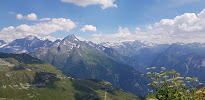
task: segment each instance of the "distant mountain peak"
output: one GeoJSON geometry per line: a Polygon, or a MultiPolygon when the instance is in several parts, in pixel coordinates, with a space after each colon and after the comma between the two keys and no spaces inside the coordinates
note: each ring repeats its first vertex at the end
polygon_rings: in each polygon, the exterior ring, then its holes
{"type": "Polygon", "coordinates": [[[69,35],[63,39],[75,40],[76,38],[78,40],[76,36],[72,34],[70,35],[69,35]]]}
{"type": "Polygon", "coordinates": [[[37,37],[33,35],[30,35],[24,38],[27,40],[29,40],[40,39],[38,38],[37,37]]]}
{"type": "Polygon", "coordinates": [[[72,34],[73,35],[69,35],[62,40],[63,45],[67,44],[68,43],[75,43],[79,41],[80,41],[76,36],[72,34]]]}
{"type": "Polygon", "coordinates": [[[2,40],[0,40],[0,46],[6,44],[6,42],[2,40]]]}

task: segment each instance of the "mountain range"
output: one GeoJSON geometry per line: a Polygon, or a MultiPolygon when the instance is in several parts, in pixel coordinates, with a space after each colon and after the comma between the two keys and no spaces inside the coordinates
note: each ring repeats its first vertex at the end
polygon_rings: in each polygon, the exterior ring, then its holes
{"type": "Polygon", "coordinates": [[[115,51],[114,49],[106,47],[102,45],[94,43],[90,41],[82,41],[77,38],[73,35],[69,35],[62,40],[58,40],[54,42],[47,40],[41,40],[34,36],[29,36],[25,38],[15,40],[1,48],[0,49],[1,52],[12,53],[21,53],[23,52],[32,55],[32,56],[40,59],[45,62],[49,63],[61,70],[65,75],[83,79],[95,79],[104,80],[109,82],[116,87],[132,93],[139,96],[146,96],[149,90],[147,86],[148,81],[145,77],[141,76],[142,73],[137,71],[126,63],[120,54],[115,51]]]}
{"type": "Polygon", "coordinates": [[[198,77],[200,82],[205,83],[203,76],[205,72],[205,43],[190,43],[186,44],[184,43],[162,44],[150,43],[142,41],[131,41],[118,43],[114,43],[105,42],[107,43],[96,44],[90,41],[84,41],[80,40],[73,35],[70,35],[61,40],[57,40],[53,42],[48,40],[43,40],[36,38],[38,37],[31,36],[24,38],[15,40],[12,42],[4,45],[0,47],[0,52],[13,53],[26,53],[45,62],[50,63],[58,69],[62,71],[65,75],[77,78],[84,79],[93,79],[104,80],[110,82],[114,86],[125,91],[131,92],[136,95],[143,96],[147,95],[149,88],[147,85],[148,81],[146,77],[141,76],[142,73],[146,73],[146,68],[156,66],[158,72],[160,69],[160,67],[164,67],[168,70],[174,69],[178,72],[185,76],[198,77]]]}
{"type": "Polygon", "coordinates": [[[165,51],[170,45],[168,44],[163,44],[149,43],[144,41],[140,41],[136,40],[137,41],[132,41],[117,43],[112,44],[107,42],[108,43],[101,43],[102,45],[113,49],[120,54],[127,64],[131,66],[137,70],[142,72],[146,72],[146,67],[149,67],[152,63],[152,61],[158,57],[158,55],[165,51]]]}
{"type": "Polygon", "coordinates": [[[161,66],[165,66],[168,70],[175,69],[176,71],[181,73],[181,75],[186,76],[194,77],[198,77],[200,82],[201,82],[205,83],[204,74],[205,76],[205,44],[197,43],[191,43],[187,44],[179,43],[175,43],[177,44],[172,44],[166,51],[161,54],[153,61],[152,66],[160,67],[161,66]]]}
{"type": "Polygon", "coordinates": [[[161,67],[165,67],[168,71],[174,69],[178,72],[181,73],[182,76],[186,77],[190,76],[191,77],[198,77],[200,82],[201,82],[205,83],[205,79],[203,78],[205,71],[205,66],[204,68],[205,62],[205,43],[182,43],[164,44],[160,44],[148,43],[140,41],[135,41],[133,42],[124,42],[116,44],[110,44],[106,43],[106,45],[104,44],[102,45],[108,46],[112,48],[124,57],[125,61],[135,69],[145,73],[146,72],[146,68],[151,67],[157,67],[157,71],[159,72],[161,67]]]}
{"type": "Polygon", "coordinates": [[[50,63],[60,69],[66,74],[76,77],[84,79],[96,79],[105,80],[109,82],[115,86],[116,87],[140,96],[144,96],[148,93],[147,82],[146,78],[145,78],[141,76],[141,72],[139,72],[135,70],[130,66],[125,64],[123,60],[118,53],[113,50],[113,49],[105,47],[104,46],[95,44],[89,41],[81,41],[78,39],[73,35],[70,35],[66,37],[61,41],[55,43],[49,47],[44,47],[37,50],[33,53],[31,55],[44,61],[50,63]]]}
{"type": "Polygon", "coordinates": [[[34,36],[28,36],[28,37],[20,39],[17,39],[8,44],[3,46],[2,48],[1,46],[0,52],[11,53],[18,53],[18,54],[22,53],[26,53],[28,54],[32,52],[37,49],[41,48],[42,47],[48,46],[54,42],[47,40],[49,39],[45,40],[42,40],[34,36]]]}

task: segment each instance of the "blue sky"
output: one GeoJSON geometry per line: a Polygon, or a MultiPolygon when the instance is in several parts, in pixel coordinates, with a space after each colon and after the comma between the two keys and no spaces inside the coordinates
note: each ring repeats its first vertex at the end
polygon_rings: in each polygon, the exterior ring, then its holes
{"type": "MultiPolygon", "coordinates": [[[[169,41],[162,40],[162,37],[169,37],[169,40],[173,40],[174,36],[176,37],[176,34],[168,33],[173,35],[161,34],[159,31],[159,26],[155,27],[155,24],[159,22],[164,19],[168,19],[173,20],[178,16],[184,15],[184,13],[195,13],[196,17],[205,7],[205,0],[140,0],[103,0],[105,1],[98,0],[87,0],[87,2],[81,2],[84,0],[18,0],[0,0],[0,39],[4,39],[6,41],[11,41],[14,39],[24,37],[28,35],[36,35],[44,37],[51,36],[57,38],[62,38],[70,34],[75,34],[76,36],[91,40],[96,42],[106,42],[106,40],[110,42],[124,41],[131,40],[143,40],[153,42],[165,43],[169,41]],[[24,25],[30,26],[41,23],[46,23],[52,20],[54,18],[58,18],[69,19],[76,24],[72,27],[61,26],[65,28],[58,28],[50,32],[42,32],[42,34],[38,34],[38,30],[32,30],[32,33],[28,30],[25,31],[23,26],[21,28],[21,30],[17,29],[18,26],[24,25]],[[36,15],[37,19],[29,19],[28,15],[32,13],[36,15]],[[5,31],[5,29],[11,26],[15,27],[11,32],[10,28],[5,31]],[[50,20],[40,21],[41,18],[50,18],[50,20]],[[19,19],[17,18],[17,14],[21,14],[23,17],[19,19]],[[155,35],[151,39],[144,38],[150,36],[155,35]],[[110,5],[104,3],[104,1],[110,2],[110,5]],[[83,27],[87,29],[84,31],[80,31],[83,27]],[[90,25],[90,27],[85,27],[85,25],[90,25]],[[151,26],[151,30],[146,27],[151,26]],[[103,6],[108,6],[105,8],[101,7],[103,6]],[[130,37],[137,37],[135,38],[128,38],[130,37]],[[135,28],[140,28],[140,32],[138,29],[135,28]],[[18,34],[15,36],[13,35],[18,34]]],[[[191,32],[200,33],[194,38],[192,38],[194,33],[190,33],[190,30],[183,31],[175,29],[174,31],[178,31],[182,37],[171,42],[203,42],[205,41],[197,39],[202,36],[205,31],[203,30],[204,26],[203,25],[197,30],[191,30],[191,32]],[[185,41],[184,39],[184,35],[186,35],[185,41]],[[191,35],[187,35],[189,33],[191,35]]],[[[187,26],[188,30],[198,25],[194,24],[194,26],[187,26]]],[[[200,22],[205,20],[201,19],[200,18],[200,22]]],[[[188,25],[191,23],[184,22],[188,25]]],[[[176,25],[179,26],[183,24],[183,23],[176,25]]],[[[65,24],[69,26],[69,23],[65,24]]],[[[48,27],[43,29],[49,29],[48,27]]],[[[163,28],[162,25],[160,28],[163,28]]]]}

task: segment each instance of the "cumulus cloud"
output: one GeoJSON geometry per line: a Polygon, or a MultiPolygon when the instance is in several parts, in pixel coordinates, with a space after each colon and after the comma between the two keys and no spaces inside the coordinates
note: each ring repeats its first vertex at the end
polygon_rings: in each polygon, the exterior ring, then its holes
{"type": "Polygon", "coordinates": [[[165,38],[169,37],[170,42],[171,41],[180,42],[205,42],[203,38],[205,38],[205,8],[204,10],[199,13],[200,14],[190,13],[186,13],[182,15],[178,16],[177,16],[173,19],[162,19],[161,21],[154,24],[154,31],[152,32],[162,35],[164,39],[165,38]],[[165,37],[166,36],[168,37],[165,37]]]}
{"type": "Polygon", "coordinates": [[[24,16],[21,14],[17,14],[16,17],[18,20],[37,20],[37,15],[35,13],[31,13],[31,14],[26,15],[28,16],[24,16]]]}
{"type": "Polygon", "coordinates": [[[71,3],[72,3],[79,6],[85,7],[91,5],[102,5],[101,8],[104,9],[111,7],[117,7],[117,5],[113,3],[117,0],[61,0],[62,2],[71,3]]]}
{"type": "Polygon", "coordinates": [[[114,34],[106,34],[108,35],[104,34],[100,33],[101,34],[94,34],[93,37],[94,37],[91,41],[95,42],[96,43],[107,42],[114,43],[118,42],[133,41],[137,40],[146,41],[151,41],[152,39],[156,39],[159,37],[152,34],[144,32],[141,32],[139,29],[141,28],[136,28],[136,32],[132,34],[131,33],[127,27],[124,28],[120,27],[119,26],[118,32],[114,34]]]}
{"type": "Polygon", "coordinates": [[[111,34],[105,35],[101,33],[99,34],[95,34],[93,35],[94,39],[93,37],[92,41],[97,43],[104,42],[117,42],[121,41],[119,42],[130,40],[130,38],[128,38],[132,35],[131,34],[128,28],[127,27],[123,28],[120,26],[117,33],[113,34],[111,34]]]}
{"type": "Polygon", "coordinates": [[[93,35],[94,39],[93,38],[94,41],[107,42],[116,42],[130,40],[130,41],[135,40],[141,40],[158,43],[166,43],[183,42],[187,43],[196,42],[205,42],[205,8],[204,10],[197,14],[193,13],[185,13],[182,15],[174,17],[176,18],[170,19],[163,19],[159,22],[157,22],[151,25],[146,26],[147,30],[143,32],[141,32],[137,27],[135,33],[131,34],[127,28],[122,29],[121,27],[119,28],[118,33],[107,35],[101,34],[97,34],[93,35]]]}
{"type": "Polygon", "coordinates": [[[81,29],[79,29],[83,32],[88,31],[97,31],[96,27],[92,25],[86,25],[81,29]]]}
{"type": "Polygon", "coordinates": [[[46,22],[37,23],[33,25],[29,25],[23,24],[16,27],[11,26],[6,28],[3,28],[0,32],[0,39],[4,39],[6,41],[12,41],[14,39],[25,37],[29,35],[48,35],[52,33],[54,33],[58,31],[65,31],[69,32],[72,29],[76,27],[75,23],[70,20],[71,19],[58,18],[54,18],[50,21],[46,22]]]}
{"type": "Polygon", "coordinates": [[[18,20],[22,20],[23,19],[23,15],[21,14],[17,14],[16,17],[18,20]]]}

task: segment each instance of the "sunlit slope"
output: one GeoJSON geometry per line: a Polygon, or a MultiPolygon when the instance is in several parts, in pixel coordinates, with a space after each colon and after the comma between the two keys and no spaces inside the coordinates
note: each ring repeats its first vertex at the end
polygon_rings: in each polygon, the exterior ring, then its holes
{"type": "Polygon", "coordinates": [[[131,93],[127,93],[119,90],[115,88],[109,83],[105,81],[95,80],[84,80],[76,79],[63,75],[61,71],[57,70],[56,68],[49,64],[43,63],[43,62],[28,55],[24,54],[19,55],[15,54],[8,54],[0,53],[0,98],[10,99],[35,100],[91,100],[103,100],[106,93],[106,98],[110,100],[116,99],[119,100],[129,99],[133,99],[134,100],[139,99],[131,93]]]}

